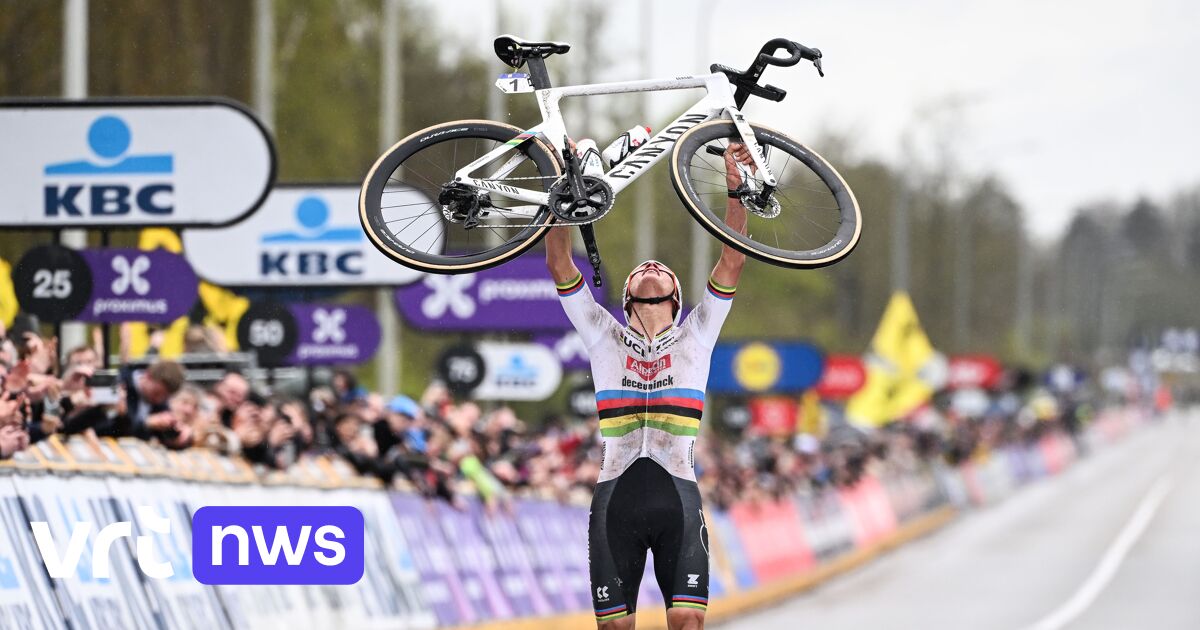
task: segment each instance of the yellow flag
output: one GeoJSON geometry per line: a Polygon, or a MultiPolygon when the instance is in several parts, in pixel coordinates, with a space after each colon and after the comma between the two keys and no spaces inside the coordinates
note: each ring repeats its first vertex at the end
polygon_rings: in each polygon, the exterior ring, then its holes
{"type": "Polygon", "coordinates": [[[867,376],[865,386],[848,401],[847,414],[850,419],[861,424],[879,426],[902,417],[928,401],[940,383],[940,376],[944,371],[944,358],[935,350],[921,326],[915,309],[908,295],[898,291],[890,299],[866,357],[867,376]]]}
{"type": "Polygon", "coordinates": [[[19,310],[19,306],[12,281],[12,267],[6,260],[0,259],[0,319],[6,328],[11,326],[15,317],[19,310]]]}

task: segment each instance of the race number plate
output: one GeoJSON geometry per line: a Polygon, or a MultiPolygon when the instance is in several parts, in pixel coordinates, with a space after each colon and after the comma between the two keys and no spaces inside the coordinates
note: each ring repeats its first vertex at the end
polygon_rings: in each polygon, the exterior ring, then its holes
{"type": "Polygon", "coordinates": [[[502,92],[511,94],[518,93],[533,92],[534,90],[528,74],[523,73],[500,74],[495,84],[502,92]]]}

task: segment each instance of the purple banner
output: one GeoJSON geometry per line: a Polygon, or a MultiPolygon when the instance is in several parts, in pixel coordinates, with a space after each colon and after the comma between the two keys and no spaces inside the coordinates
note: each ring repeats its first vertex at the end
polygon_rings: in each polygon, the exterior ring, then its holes
{"type": "Polygon", "coordinates": [[[542,591],[532,569],[531,560],[522,542],[513,517],[498,509],[490,514],[479,501],[472,504],[473,514],[497,559],[496,577],[509,603],[518,617],[542,616],[550,614],[552,610],[542,591]]]}
{"type": "Polygon", "coordinates": [[[196,276],[188,262],[182,256],[163,250],[146,251],[128,248],[83,250],[79,252],[87,262],[93,277],[92,295],[82,313],[78,317],[79,321],[110,323],[131,321],[165,323],[187,314],[198,298],[198,284],[196,276]]]}
{"type": "Polygon", "coordinates": [[[373,312],[367,308],[355,305],[325,304],[292,304],[287,307],[295,319],[298,331],[296,347],[285,362],[291,365],[317,365],[361,363],[370,359],[377,350],[380,340],[380,328],[373,312]]]}
{"type": "Polygon", "coordinates": [[[552,548],[561,567],[563,592],[561,596],[572,604],[570,610],[591,610],[590,579],[587,552],[587,532],[589,509],[541,501],[528,504],[534,506],[546,537],[542,543],[552,548]]]}
{"type": "MultiPolygon", "coordinates": [[[[395,297],[397,307],[407,321],[417,328],[428,330],[521,330],[568,330],[571,325],[560,305],[554,281],[550,277],[543,256],[527,255],[494,268],[473,274],[447,275],[429,274],[422,280],[396,290],[395,297]]],[[[591,268],[584,259],[576,257],[575,263],[583,272],[585,281],[591,277],[591,268]]],[[[605,291],[592,286],[589,280],[588,285],[598,303],[606,304],[605,291]]]]}
{"type": "Polygon", "coordinates": [[[545,333],[539,334],[534,337],[535,342],[549,348],[559,360],[563,370],[590,370],[590,361],[586,346],[577,332],[572,329],[562,333],[545,333]]]}
{"type": "Polygon", "coordinates": [[[487,611],[487,620],[508,619],[513,617],[513,610],[505,598],[496,579],[497,561],[491,549],[483,538],[469,510],[460,510],[445,502],[440,502],[438,506],[438,517],[445,538],[453,543],[452,555],[457,565],[466,593],[476,610],[487,611]]]}
{"type": "Polygon", "coordinates": [[[532,567],[541,591],[545,594],[556,613],[565,613],[586,610],[590,604],[586,601],[576,598],[569,585],[565,559],[556,544],[552,544],[546,523],[545,512],[547,507],[556,509],[560,506],[537,500],[521,499],[516,501],[515,520],[526,548],[526,553],[532,562],[532,567]]]}
{"type": "Polygon", "coordinates": [[[451,549],[444,537],[437,521],[437,508],[417,495],[405,493],[390,493],[397,517],[420,577],[424,602],[435,612],[439,626],[469,625],[480,620],[484,617],[474,610],[457,572],[451,549]]]}
{"type": "Polygon", "coordinates": [[[707,513],[708,523],[712,529],[709,536],[715,534],[723,548],[728,562],[740,589],[747,589],[753,587],[757,584],[757,579],[738,535],[735,524],[726,512],[718,510],[713,510],[707,513]]]}

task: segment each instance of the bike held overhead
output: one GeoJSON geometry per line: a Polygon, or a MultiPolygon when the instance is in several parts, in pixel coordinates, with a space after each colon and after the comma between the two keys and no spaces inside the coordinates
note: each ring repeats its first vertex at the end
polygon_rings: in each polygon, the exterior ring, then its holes
{"type": "Polygon", "coordinates": [[[667,158],[673,187],[687,211],[710,233],[736,251],[770,264],[790,268],[810,268],[833,264],[853,251],[861,235],[861,210],[848,184],[827,161],[811,149],[780,132],[748,121],[741,110],[752,95],[777,102],[786,97],[784,90],[759,82],[768,66],[791,67],[807,59],[823,77],[822,52],[783,38],[767,41],[745,71],[713,63],[709,74],[553,88],[546,70],[546,59],[569,52],[568,43],[525,40],[504,34],[493,42],[497,56],[513,70],[502,75],[496,86],[510,94],[534,93],[543,121],[527,130],[487,120],[462,120],[435,125],[407,136],[382,154],[365,177],[360,194],[360,220],[373,245],[396,262],[421,271],[445,274],[469,273],[495,266],[517,257],[542,239],[552,225],[573,225],[580,230],[598,286],[601,259],[592,224],[608,215],[620,193],[659,162],[667,158]],[[559,109],[562,98],[684,89],[705,91],[694,105],[617,160],[586,172],[559,109]],[[741,182],[737,190],[727,190],[720,156],[734,143],[744,146],[750,160],[740,168],[741,182]],[[737,230],[725,221],[725,200],[735,194],[748,211],[748,230],[737,230]]]}

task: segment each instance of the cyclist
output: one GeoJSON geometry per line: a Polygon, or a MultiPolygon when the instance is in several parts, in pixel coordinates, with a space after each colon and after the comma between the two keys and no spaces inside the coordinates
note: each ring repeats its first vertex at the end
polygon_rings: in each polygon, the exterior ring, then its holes
{"type": "MultiPolygon", "coordinates": [[[[633,629],[638,590],[645,566],[647,548],[653,552],[655,576],[666,602],[670,630],[702,629],[707,604],[709,567],[707,534],[694,470],[693,449],[701,418],[712,350],[729,309],[746,256],[725,245],[700,304],[681,322],[681,289],[677,276],[662,263],[651,260],[638,265],[627,278],[623,294],[624,326],[594,300],[571,256],[571,237],[568,227],[555,227],[546,236],[547,263],[567,315],[588,348],[599,413],[602,448],[601,470],[592,503],[589,527],[589,560],[593,603],[598,624],[609,630],[633,629]]],[[[724,155],[729,198],[725,222],[745,234],[746,210],[733,192],[742,183],[736,162],[752,166],[749,153],[743,144],[733,143],[724,155]]]]}

